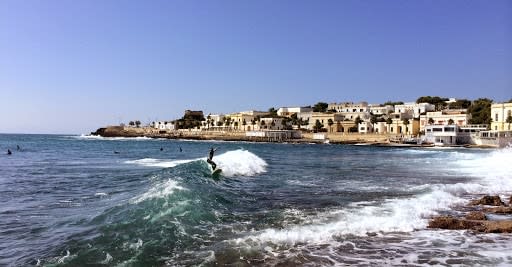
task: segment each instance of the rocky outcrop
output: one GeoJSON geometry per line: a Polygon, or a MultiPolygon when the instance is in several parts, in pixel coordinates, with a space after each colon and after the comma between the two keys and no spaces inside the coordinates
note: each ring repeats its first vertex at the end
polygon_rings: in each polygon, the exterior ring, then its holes
{"type": "Polygon", "coordinates": [[[491,196],[487,195],[479,199],[471,201],[468,207],[463,208],[466,210],[470,210],[463,219],[452,216],[440,216],[432,218],[429,222],[428,228],[433,228],[455,230],[468,230],[483,233],[512,233],[512,219],[502,220],[488,220],[486,213],[499,214],[512,214],[512,206],[505,206],[499,196],[491,196]],[[496,206],[494,207],[481,208],[477,205],[496,206]]]}
{"type": "Polygon", "coordinates": [[[479,231],[483,231],[483,224],[481,221],[462,219],[457,218],[449,216],[440,216],[432,219],[429,223],[428,228],[434,228],[454,230],[461,230],[470,229],[479,231]]]}
{"type": "Polygon", "coordinates": [[[512,214],[512,207],[494,207],[485,209],[483,210],[490,213],[499,214],[512,214]]]}
{"type": "Polygon", "coordinates": [[[481,205],[498,206],[502,206],[506,205],[504,203],[499,196],[494,196],[486,195],[480,199],[471,201],[470,204],[471,205],[481,205]]]}
{"type": "Polygon", "coordinates": [[[472,211],[467,214],[465,218],[467,220],[487,220],[487,217],[484,212],[478,211],[472,211]]]}

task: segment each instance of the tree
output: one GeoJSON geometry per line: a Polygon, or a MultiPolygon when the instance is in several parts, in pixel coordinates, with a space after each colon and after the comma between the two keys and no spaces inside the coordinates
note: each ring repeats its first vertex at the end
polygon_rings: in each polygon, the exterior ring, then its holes
{"type": "Polygon", "coordinates": [[[454,120],[450,118],[448,121],[448,125],[453,125],[454,124],[454,120]]]}
{"type": "Polygon", "coordinates": [[[335,122],[331,119],[328,119],[328,123],[327,123],[329,127],[329,129],[332,133],[332,126],[334,123],[335,122]]]}
{"type": "Polygon", "coordinates": [[[471,105],[471,101],[466,99],[459,99],[454,102],[449,104],[448,107],[451,109],[466,109],[470,107],[471,105]]]}
{"type": "Polygon", "coordinates": [[[508,130],[510,130],[510,125],[512,122],[512,115],[509,114],[506,119],[506,123],[508,123],[508,130]]]}
{"type": "Polygon", "coordinates": [[[269,115],[269,117],[275,117],[279,116],[277,114],[277,110],[273,107],[272,107],[268,109],[269,115]]]}
{"type": "Polygon", "coordinates": [[[469,111],[467,112],[471,114],[471,118],[469,122],[471,124],[490,124],[491,120],[491,107],[493,100],[485,98],[480,98],[474,101],[468,110],[469,111]]]}
{"type": "Polygon", "coordinates": [[[377,116],[373,115],[371,115],[370,122],[373,124],[375,124],[378,120],[377,116]]]}
{"type": "Polygon", "coordinates": [[[430,118],[429,117],[428,122],[430,125],[434,124],[434,119],[433,118],[430,118]]]}
{"type": "Polygon", "coordinates": [[[428,103],[434,105],[438,111],[443,109],[445,108],[447,104],[446,101],[450,100],[448,98],[444,98],[437,96],[431,97],[433,96],[421,96],[423,97],[419,97],[416,101],[416,103],[428,103]]]}
{"type": "Polygon", "coordinates": [[[401,101],[388,101],[383,104],[384,105],[389,105],[393,106],[398,105],[402,105],[405,103],[401,101]]]}
{"type": "Polygon", "coordinates": [[[129,125],[133,127],[134,125],[135,127],[135,122],[134,121],[130,121],[129,124],[129,125]]]}
{"type": "Polygon", "coordinates": [[[314,126],[313,125],[314,130],[319,131],[325,126],[317,119],[314,126]]]}
{"type": "Polygon", "coordinates": [[[357,116],[355,120],[355,124],[358,125],[362,122],[364,121],[358,116],[357,116]]]}
{"type": "Polygon", "coordinates": [[[319,102],[313,106],[313,111],[316,112],[326,112],[327,108],[328,108],[328,104],[324,102],[319,102]]]}
{"type": "Polygon", "coordinates": [[[393,123],[393,120],[391,118],[387,118],[386,121],[387,124],[389,125],[393,123]]]}
{"type": "Polygon", "coordinates": [[[136,127],[139,128],[141,124],[142,123],[138,120],[136,120],[135,123],[136,127]]]}

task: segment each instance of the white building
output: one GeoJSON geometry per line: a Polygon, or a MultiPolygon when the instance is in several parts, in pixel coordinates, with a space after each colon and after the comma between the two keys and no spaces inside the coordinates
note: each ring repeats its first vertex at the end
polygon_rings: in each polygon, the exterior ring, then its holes
{"type": "Polygon", "coordinates": [[[419,118],[422,113],[425,113],[429,111],[435,111],[435,106],[431,104],[427,103],[421,103],[409,102],[411,103],[406,103],[399,105],[395,105],[394,110],[395,108],[394,113],[410,113],[412,114],[414,118],[419,118]]]}
{"type": "Polygon", "coordinates": [[[155,129],[162,130],[175,130],[175,127],[174,122],[170,121],[155,121],[154,123],[153,121],[153,126],[155,129]]]}
{"type": "Polygon", "coordinates": [[[471,114],[467,113],[467,109],[455,109],[451,110],[446,110],[434,112],[428,112],[424,115],[420,115],[420,131],[423,131],[427,125],[431,124],[432,125],[442,125],[455,124],[459,126],[463,126],[468,124],[471,118],[471,114]]]}
{"type": "Polygon", "coordinates": [[[372,123],[368,122],[360,122],[358,126],[358,132],[361,133],[372,133],[374,129],[372,123]]]}
{"type": "Polygon", "coordinates": [[[257,125],[259,125],[259,130],[283,130],[287,128],[287,126],[283,121],[285,120],[282,118],[270,118],[266,117],[268,118],[260,118],[260,120],[257,125]]]}
{"type": "Polygon", "coordinates": [[[376,115],[387,115],[394,112],[394,107],[391,105],[384,105],[374,104],[370,104],[369,106],[369,110],[371,114],[376,115]]]}
{"type": "Polygon", "coordinates": [[[294,114],[297,114],[307,112],[312,112],[313,110],[312,108],[308,107],[282,107],[278,109],[277,114],[279,116],[284,116],[289,117],[294,114]]]}

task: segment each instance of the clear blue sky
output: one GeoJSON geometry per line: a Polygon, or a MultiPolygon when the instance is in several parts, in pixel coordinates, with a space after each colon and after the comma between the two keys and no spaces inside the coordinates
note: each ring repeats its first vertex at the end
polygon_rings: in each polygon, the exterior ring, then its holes
{"type": "Polygon", "coordinates": [[[428,0],[408,1],[286,1],[282,0],[184,1],[32,1],[2,0],[0,7],[0,132],[31,133],[88,133],[101,126],[138,119],[144,123],[154,120],[169,120],[181,117],[185,109],[202,110],[206,113],[227,113],[251,109],[266,110],[270,107],[312,105],[318,102],[363,101],[382,103],[388,100],[414,101],[420,96],[429,95],[473,99],[485,97],[501,102],[512,98],[512,0],[474,1],[469,0],[453,1],[428,0]]]}

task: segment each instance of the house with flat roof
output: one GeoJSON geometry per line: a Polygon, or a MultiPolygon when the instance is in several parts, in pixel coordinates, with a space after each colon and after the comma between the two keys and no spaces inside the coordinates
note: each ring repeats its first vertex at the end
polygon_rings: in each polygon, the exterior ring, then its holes
{"type": "Polygon", "coordinates": [[[312,112],[313,110],[313,108],[309,107],[282,107],[278,109],[277,114],[278,116],[282,116],[289,117],[295,114],[307,112],[312,112]]]}
{"type": "Polygon", "coordinates": [[[428,112],[424,115],[420,115],[420,131],[424,131],[425,127],[428,125],[444,125],[455,124],[459,126],[463,126],[468,124],[471,118],[471,114],[467,113],[467,109],[449,109],[441,111],[428,112]]]}
{"type": "Polygon", "coordinates": [[[402,104],[398,105],[395,105],[394,109],[394,113],[410,113],[412,114],[414,118],[419,118],[422,113],[425,113],[429,111],[435,111],[435,107],[433,104],[427,103],[420,103],[411,102],[402,104]]]}

